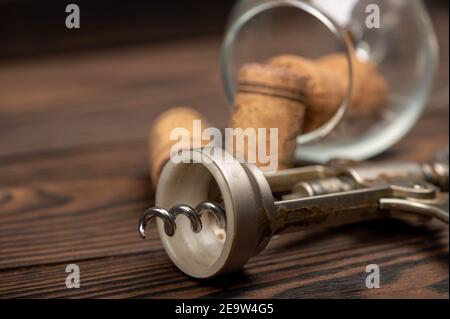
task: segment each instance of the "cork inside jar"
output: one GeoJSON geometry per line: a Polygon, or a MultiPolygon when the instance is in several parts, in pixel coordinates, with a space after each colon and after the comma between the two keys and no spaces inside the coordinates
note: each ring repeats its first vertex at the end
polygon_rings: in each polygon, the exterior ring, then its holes
{"type": "Polygon", "coordinates": [[[344,71],[348,80],[345,89],[346,93],[333,116],[322,125],[313,130],[298,135],[295,161],[323,163],[333,158],[349,158],[355,160],[363,160],[379,154],[390,147],[404,136],[414,125],[422,113],[436,66],[437,44],[428,16],[420,1],[392,2],[373,0],[357,0],[344,3],[325,0],[241,0],[233,11],[222,45],[221,68],[223,85],[230,106],[233,107],[237,91],[239,70],[247,63],[264,63],[280,55],[292,54],[308,59],[320,60],[324,55],[339,54],[345,61],[344,71]],[[356,86],[361,79],[371,81],[371,76],[363,77],[359,72],[355,59],[374,65],[385,80],[388,88],[386,108],[374,116],[368,114],[357,117],[350,117],[356,86]],[[367,29],[365,24],[367,5],[374,5],[381,8],[381,27],[376,29],[367,29]],[[400,42],[404,39],[408,40],[404,43],[400,42]]]}

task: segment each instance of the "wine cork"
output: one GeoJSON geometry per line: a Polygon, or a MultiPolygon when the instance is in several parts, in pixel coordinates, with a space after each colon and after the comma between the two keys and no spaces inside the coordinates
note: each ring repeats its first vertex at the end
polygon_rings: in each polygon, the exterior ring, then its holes
{"type": "MultiPolygon", "coordinates": [[[[283,55],[277,56],[269,60],[269,64],[279,67],[283,67],[299,74],[307,78],[305,94],[305,103],[307,107],[304,126],[304,131],[309,132],[316,129],[326,123],[337,111],[342,103],[348,92],[348,62],[347,57],[343,54],[329,54],[317,60],[312,60],[293,55],[283,55]]],[[[347,116],[354,118],[371,115],[375,115],[387,107],[388,89],[387,82],[373,64],[359,61],[355,56],[352,57],[353,79],[352,92],[350,99],[349,107],[347,111],[347,116]]]]}
{"type": "MultiPolygon", "coordinates": [[[[238,76],[238,86],[235,99],[234,109],[231,120],[231,128],[254,129],[258,141],[262,136],[258,136],[258,129],[266,128],[265,145],[266,155],[272,148],[271,156],[277,151],[278,157],[278,170],[293,166],[294,153],[296,146],[296,138],[302,131],[305,109],[303,101],[304,97],[303,89],[306,79],[289,70],[268,65],[256,64],[246,64],[241,69],[238,76]],[[271,147],[269,134],[272,127],[278,129],[278,146],[275,150],[271,147]]],[[[253,156],[256,160],[256,164],[260,167],[267,164],[261,162],[257,154],[259,145],[236,145],[236,151],[242,153],[237,155],[242,156],[247,160],[253,156]]]]}
{"type": "Polygon", "coordinates": [[[267,62],[271,65],[285,68],[295,72],[299,75],[305,77],[307,80],[305,84],[305,103],[307,107],[304,125],[304,132],[310,132],[324,124],[334,116],[345,97],[345,93],[339,83],[342,82],[341,76],[324,68],[320,68],[315,61],[298,56],[286,54],[274,57],[267,62]]]}
{"type": "Polygon", "coordinates": [[[192,109],[184,107],[176,107],[162,113],[155,119],[151,127],[149,135],[149,149],[150,171],[153,186],[156,187],[162,169],[168,160],[170,159],[172,147],[178,142],[179,149],[189,149],[195,146],[204,146],[210,141],[202,140],[202,131],[210,126],[207,120],[204,116],[192,109]],[[178,128],[185,128],[189,133],[190,140],[172,140],[171,135],[172,131],[178,128]],[[201,120],[201,130],[194,130],[194,120],[201,120]]]}
{"type": "MultiPolygon", "coordinates": [[[[376,66],[369,62],[362,62],[354,55],[352,55],[352,65],[353,77],[352,92],[350,100],[350,106],[348,113],[351,117],[365,116],[369,116],[378,114],[386,108],[388,104],[388,85],[386,80],[378,70],[376,66]]],[[[349,78],[348,75],[348,61],[345,55],[336,53],[324,56],[317,60],[317,64],[322,68],[335,72],[340,75],[342,79],[339,83],[342,91],[347,90],[349,78]]]]}

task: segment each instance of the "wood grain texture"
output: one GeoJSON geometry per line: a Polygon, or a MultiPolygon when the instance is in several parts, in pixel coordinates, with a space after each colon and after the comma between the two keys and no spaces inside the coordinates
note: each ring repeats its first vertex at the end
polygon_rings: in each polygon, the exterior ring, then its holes
{"type": "MultiPolygon", "coordinates": [[[[242,272],[212,281],[196,281],[185,276],[173,266],[163,250],[156,232],[152,229],[148,241],[141,241],[137,234],[137,220],[142,211],[153,204],[153,195],[148,174],[147,135],[150,123],[159,112],[171,106],[188,105],[200,110],[219,128],[227,124],[228,111],[222,93],[218,71],[218,41],[214,39],[201,39],[197,41],[182,42],[73,57],[3,65],[0,79],[0,298],[24,297],[41,298],[57,297],[124,298],[181,298],[185,297],[224,298],[448,298],[448,228],[436,223],[425,225],[412,225],[396,221],[382,221],[282,236],[274,239],[264,252],[250,261],[242,272]],[[379,264],[382,270],[381,289],[369,290],[365,288],[365,266],[372,263],[379,264]],[[79,264],[81,271],[81,289],[65,288],[65,266],[70,263],[79,264]]],[[[404,159],[427,160],[434,150],[448,144],[448,113],[427,114],[406,138],[377,159],[404,159]]]]}

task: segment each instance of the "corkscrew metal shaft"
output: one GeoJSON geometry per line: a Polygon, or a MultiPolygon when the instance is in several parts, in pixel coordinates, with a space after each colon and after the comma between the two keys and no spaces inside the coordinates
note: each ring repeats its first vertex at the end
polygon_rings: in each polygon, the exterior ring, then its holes
{"type": "Polygon", "coordinates": [[[143,238],[149,221],[156,217],[161,239],[170,257],[181,270],[194,277],[206,278],[241,268],[249,258],[260,252],[274,235],[318,227],[333,226],[377,218],[389,217],[425,221],[434,218],[448,224],[449,219],[448,206],[448,150],[428,163],[405,162],[363,163],[339,160],[323,166],[319,165],[292,169],[265,175],[253,165],[239,163],[224,153],[199,150],[187,151],[192,163],[176,164],[170,163],[164,168],[158,188],[156,202],[158,206],[147,210],[142,216],[139,223],[139,233],[143,238]]]}

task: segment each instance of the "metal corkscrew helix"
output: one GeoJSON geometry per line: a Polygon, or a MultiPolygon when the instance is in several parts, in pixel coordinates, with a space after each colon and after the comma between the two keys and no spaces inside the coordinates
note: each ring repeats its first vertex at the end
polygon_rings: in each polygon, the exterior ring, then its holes
{"type": "Polygon", "coordinates": [[[150,221],[156,217],[160,236],[167,252],[174,263],[188,275],[199,278],[207,278],[239,269],[252,257],[264,249],[271,237],[279,234],[317,227],[334,226],[378,218],[390,217],[411,220],[426,221],[434,218],[448,224],[449,220],[448,205],[448,186],[449,182],[448,149],[436,156],[428,163],[419,163],[404,161],[374,163],[334,160],[325,165],[316,165],[291,169],[265,175],[254,165],[239,163],[225,152],[215,152],[210,149],[195,149],[184,152],[190,157],[190,162],[177,164],[169,162],[163,170],[156,194],[157,207],[151,208],[144,213],[139,222],[139,233],[144,238],[146,228],[150,221]],[[176,218],[182,214],[186,218],[176,218]],[[172,207],[167,210],[160,207],[172,207]]]}
{"type": "Polygon", "coordinates": [[[183,215],[187,217],[191,223],[192,232],[199,233],[202,229],[202,223],[201,218],[202,214],[207,212],[212,214],[216,218],[217,224],[220,228],[224,229],[226,224],[225,213],[222,207],[218,204],[211,202],[204,201],[197,205],[195,209],[187,205],[177,205],[168,210],[162,208],[154,207],[147,210],[141,217],[139,223],[139,232],[142,238],[146,238],[145,231],[148,224],[154,217],[158,217],[164,221],[164,229],[167,236],[173,236],[176,230],[176,225],[175,220],[178,215],[183,215]]]}

